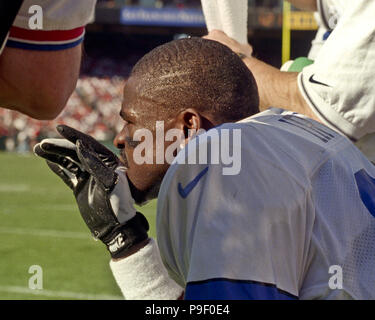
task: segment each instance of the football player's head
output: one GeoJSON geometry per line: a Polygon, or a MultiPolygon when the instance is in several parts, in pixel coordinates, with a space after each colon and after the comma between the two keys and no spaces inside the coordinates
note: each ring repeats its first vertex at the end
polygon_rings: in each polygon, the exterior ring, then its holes
{"type": "Polygon", "coordinates": [[[163,121],[163,133],[166,134],[168,130],[177,129],[182,133],[184,144],[189,139],[188,130],[209,129],[222,123],[238,121],[259,112],[259,97],[256,82],[252,74],[239,57],[227,47],[215,41],[198,38],[189,38],[170,42],[156,48],[142,58],[135,66],[125,86],[122,108],[120,114],[124,121],[124,127],[116,137],[114,142],[128,166],[128,176],[137,189],[156,196],[159,185],[169,166],[168,161],[161,161],[157,158],[160,153],[164,155],[166,150],[173,142],[158,139],[157,135],[158,127],[157,122],[163,121]],[[135,141],[134,135],[138,129],[146,130],[152,133],[154,143],[147,149],[153,149],[151,154],[152,160],[147,164],[139,164],[134,160],[135,150],[148,136],[144,135],[142,141],[135,141]]]}

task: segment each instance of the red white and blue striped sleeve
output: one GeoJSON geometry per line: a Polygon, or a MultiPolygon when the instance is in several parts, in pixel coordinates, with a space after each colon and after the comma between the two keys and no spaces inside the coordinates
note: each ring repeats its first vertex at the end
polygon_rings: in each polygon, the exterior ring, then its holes
{"type": "Polygon", "coordinates": [[[8,37],[7,47],[17,48],[29,50],[37,50],[48,51],[69,49],[78,45],[83,41],[85,32],[85,27],[83,26],[70,30],[50,30],[46,31],[42,30],[30,30],[12,26],[10,30],[9,39],[8,37]]]}

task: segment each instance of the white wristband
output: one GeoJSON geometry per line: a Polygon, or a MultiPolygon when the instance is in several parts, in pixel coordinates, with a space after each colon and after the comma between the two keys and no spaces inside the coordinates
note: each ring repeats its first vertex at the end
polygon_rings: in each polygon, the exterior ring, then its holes
{"type": "Polygon", "coordinates": [[[116,261],[110,260],[110,266],[113,274],[126,300],[176,300],[182,295],[183,289],[173,280],[169,276],[167,271],[162,262],[157,244],[152,238],[150,242],[143,248],[134,254],[126,258],[116,261]]]}

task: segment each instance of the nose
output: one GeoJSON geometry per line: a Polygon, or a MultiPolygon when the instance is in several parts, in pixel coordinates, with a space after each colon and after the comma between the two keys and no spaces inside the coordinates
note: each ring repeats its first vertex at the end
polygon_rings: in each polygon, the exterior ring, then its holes
{"type": "Polygon", "coordinates": [[[126,136],[125,129],[125,125],[122,130],[117,134],[113,142],[114,146],[120,150],[125,148],[125,140],[126,136]]]}

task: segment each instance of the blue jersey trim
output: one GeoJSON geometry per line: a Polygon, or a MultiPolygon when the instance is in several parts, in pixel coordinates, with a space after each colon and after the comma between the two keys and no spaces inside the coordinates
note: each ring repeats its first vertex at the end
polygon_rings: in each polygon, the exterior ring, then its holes
{"type": "Polygon", "coordinates": [[[358,188],[360,195],[362,201],[372,216],[375,217],[375,179],[368,174],[364,169],[363,169],[355,173],[355,177],[358,188]]]}
{"type": "Polygon", "coordinates": [[[217,279],[211,279],[203,281],[193,282],[189,282],[186,287],[185,296],[185,300],[297,300],[299,298],[285,291],[278,289],[275,284],[270,284],[253,281],[219,278],[217,279]]]}
{"type": "Polygon", "coordinates": [[[69,49],[77,46],[83,41],[84,37],[81,37],[80,39],[74,42],[62,44],[34,44],[22,42],[20,42],[12,40],[8,40],[6,46],[8,47],[21,49],[28,50],[51,51],[55,51],[69,49]]]}
{"type": "Polygon", "coordinates": [[[323,41],[326,41],[330,36],[332,32],[333,31],[327,31],[323,36],[323,41]]]}

